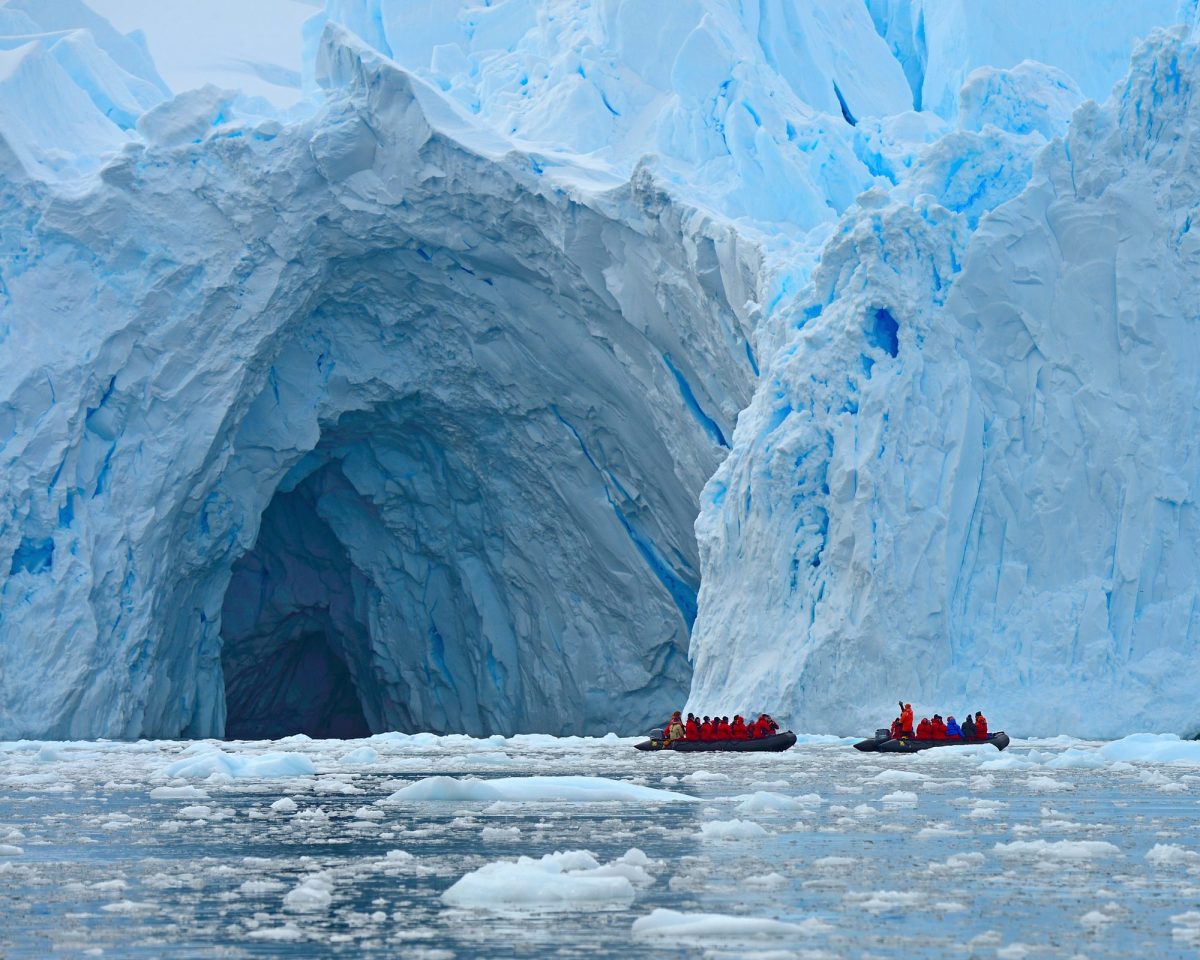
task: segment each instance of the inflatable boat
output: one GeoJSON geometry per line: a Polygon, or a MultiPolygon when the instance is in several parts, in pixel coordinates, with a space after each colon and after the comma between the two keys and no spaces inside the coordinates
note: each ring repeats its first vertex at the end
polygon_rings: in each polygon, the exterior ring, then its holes
{"type": "Polygon", "coordinates": [[[792,731],[777,733],[767,737],[747,739],[713,740],[705,741],[687,740],[665,741],[659,736],[651,736],[648,740],[634,745],[636,749],[645,751],[662,750],[672,750],[678,752],[780,752],[788,749],[796,743],[796,736],[792,731]]]}
{"type": "Polygon", "coordinates": [[[913,753],[928,749],[949,747],[991,744],[999,750],[1003,750],[1011,743],[1009,738],[1002,730],[992,733],[985,739],[944,738],[940,739],[892,738],[889,729],[878,729],[874,738],[860,741],[854,744],[855,749],[866,752],[903,753],[913,753]]]}

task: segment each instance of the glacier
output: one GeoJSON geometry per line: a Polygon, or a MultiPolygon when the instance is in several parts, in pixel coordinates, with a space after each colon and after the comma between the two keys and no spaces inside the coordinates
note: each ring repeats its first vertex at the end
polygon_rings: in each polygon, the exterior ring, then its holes
{"type": "Polygon", "coordinates": [[[246,67],[244,35],[212,79],[260,78],[243,89],[201,84],[202,64],[168,85],[149,54],[172,38],[121,32],[78,0],[10,0],[0,11],[0,576],[0,737],[361,735],[384,730],[583,734],[650,724],[684,700],[703,711],[767,709],[802,728],[852,732],[875,725],[898,695],[931,710],[985,706],[1016,732],[1110,736],[1134,728],[1196,732],[1185,669],[1197,638],[1195,320],[1189,301],[1195,7],[1172,2],[1064,4],[1050,17],[1035,4],[686,0],[652,22],[629,0],[425,4],[387,0],[331,0],[299,30],[295,76],[280,55],[246,67]]]}

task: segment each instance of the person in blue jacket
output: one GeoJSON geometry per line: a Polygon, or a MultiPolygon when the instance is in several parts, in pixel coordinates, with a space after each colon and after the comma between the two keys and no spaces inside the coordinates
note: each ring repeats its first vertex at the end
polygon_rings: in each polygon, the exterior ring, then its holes
{"type": "Polygon", "coordinates": [[[947,738],[962,738],[962,732],[957,722],[953,716],[948,716],[946,723],[946,734],[947,738]]]}

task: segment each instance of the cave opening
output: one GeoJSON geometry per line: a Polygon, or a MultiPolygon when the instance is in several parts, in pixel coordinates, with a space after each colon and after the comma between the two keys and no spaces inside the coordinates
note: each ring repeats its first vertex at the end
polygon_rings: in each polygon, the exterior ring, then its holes
{"type": "Polygon", "coordinates": [[[222,608],[222,662],[226,699],[226,737],[232,739],[275,739],[301,733],[316,738],[352,738],[372,733],[364,694],[369,690],[368,629],[359,613],[356,579],[362,577],[320,508],[321,499],[346,484],[336,460],[314,471],[293,486],[284,483],[264,512],[256,545],[235,563],[222,608]]]}

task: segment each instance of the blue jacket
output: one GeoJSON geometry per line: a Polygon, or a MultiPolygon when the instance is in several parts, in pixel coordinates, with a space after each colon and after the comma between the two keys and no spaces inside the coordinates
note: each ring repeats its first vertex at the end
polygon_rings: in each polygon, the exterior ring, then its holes
{"type": "Polygon", "coordinates": [[[947,721],[946,737],[961,737],[962,733],[958,723],[953,718],[947,721]]]}

